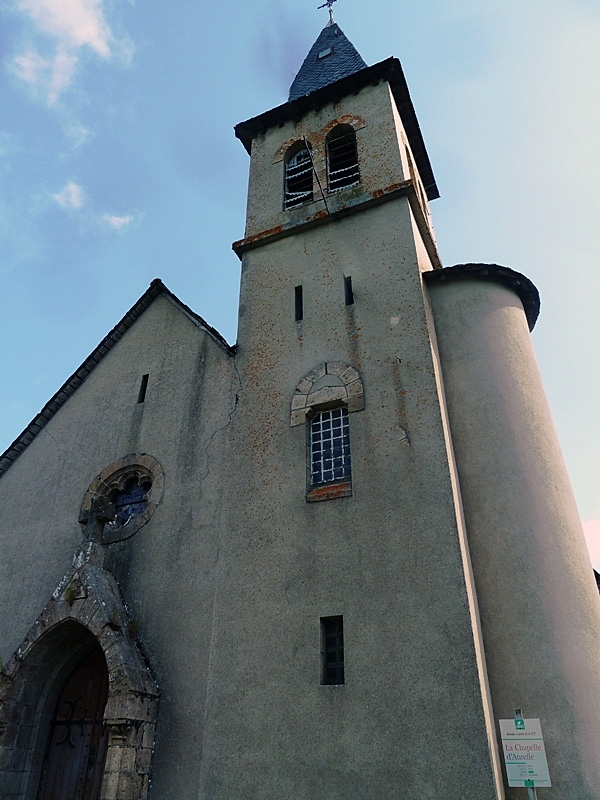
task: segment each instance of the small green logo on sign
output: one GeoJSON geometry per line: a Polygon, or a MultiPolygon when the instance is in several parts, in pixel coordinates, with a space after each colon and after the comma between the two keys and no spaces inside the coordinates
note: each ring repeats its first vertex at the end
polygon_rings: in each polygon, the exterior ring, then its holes
{"type": "Polygon", "coordinates": [[[525,781],[524,782],[524,786],[527,787],[535,788],[535,782],[532,780],[527,780],[525,781]]]}
{"type": "Polygon", "coordinates": [[[515,729],[518,730],[525,730],[525,723],[524,719],[515,719],[515,729]]]}

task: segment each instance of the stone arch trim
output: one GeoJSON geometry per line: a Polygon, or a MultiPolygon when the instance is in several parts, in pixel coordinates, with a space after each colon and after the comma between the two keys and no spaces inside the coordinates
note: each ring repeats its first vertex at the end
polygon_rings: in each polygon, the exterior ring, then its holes
{"type": "Polygon", "coordinates": [[[367,126],[364,119],[358,115],[352,114],[345,114],[330,121],[320,132],[326,138],[336,127],[345,126],[353,128],[355,132],[367,126]]]}
{"type": "Polygon", "coordinates": [[[358,115],[354,114],[345,114],[330,120],[323,128],[318,131],[314,130],[304,130],[301,122],[298,128],[298,133],[294,137],[290,137],[278,147],[273,156],[272,161],[273,164],[283,161],[290,148],[297,142],[302,140],[302,136],[305,135],[313,150],[313,158],[317,159],[321,158],[325,140],[330,131],[334,128],[340,125],[347,125],[353,128],[355,132],[366,127],[366,123],[364,119],[358,115]]]}
{"type": "Polygon", "coordinates": [[[164,470],[159,461],[150,455],[142,453],[133,453],[119,459],[108,466],[98,475],[93,480],[85,493],[81,506],[82,516],[90,510],[92,499],[97,496],[103,496],[108,499],[113,489],[121,489],[129,478],[134,477],[139,479],[148,478],[153,485],[147,495],[148,505],[143,513],[130,519],[125,525],[117,526],[106,525],[101,539],[104,544],[109,544],[129,538],[149,521],[162,497],[164,486],[164,470]]]}
{"type": "Polygon", "coordinates": [[[101,793],[101,800],[147,800],[151,757],[157,713],[158,689],[141,652],[133,637],[132,626],[122,602],[115,578],[103,568],[104,548],[87,542],[75,558],[75,571],[65,577],[15,653],[0,674],[0,795],[20,800],[35,798],[39,776],[39,750],[43,750],[45,732],[41,710],[56,680],[47,678],[55,669],[61,646],[74,652],[86,642],[95,640],[101,647],[107,663],[109,679],[109,692],[103,720],[108,730],[108,747],[101,793]]]}
{"type": "Polygon", "coordinates": [[[344,362],[324,362],[316,367],[299,381],[292,399],[290,422],[291,428],[305,423],[307,414],[313,409],[324,408],[333,404],[343,405],[347,407],[349,412],[361,411],[365,407],[363,383],[359,373],[355,368],[344,362]]]}

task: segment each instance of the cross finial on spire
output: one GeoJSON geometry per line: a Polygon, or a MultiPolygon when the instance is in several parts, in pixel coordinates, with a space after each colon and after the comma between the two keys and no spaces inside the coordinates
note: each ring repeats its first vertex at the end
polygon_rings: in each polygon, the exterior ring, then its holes
{"type": "Polygon", "coordinates": [[[337,1],[338,0],[326,0],[326,2],[322,5],[317,8],[320,8],[318,9],[327,7],[329,11],[330,18],[329,25],[333,25],[334,23],[333,12],[332,7],[333,3],[337,1]]]}

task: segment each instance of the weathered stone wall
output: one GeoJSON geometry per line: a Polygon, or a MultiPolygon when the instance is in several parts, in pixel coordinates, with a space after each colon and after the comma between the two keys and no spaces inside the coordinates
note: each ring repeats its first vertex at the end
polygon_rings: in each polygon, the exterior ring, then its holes
{"type": "Polygon", "coordinates": [[[23,641],[38,676],[22,686],[33,723],[20,728],[14,657],[4,671],[0,691],[12,708],[0,720],[0,735],[14,743],[0,752],[7,797],[35,799],[33,777],[43,744],[30,738],[43,727],[37,699],[64,672],[61,647],[76,651],[98,638],[111,671],[124,651],[113,646],[111,620],[93,611],[81,572],[82,596],[66,597],[71,559],[82,539],[79,511],[114,473],[137,464],[139,473],[156,476],[149,509],[125,534],[106,537],[106,549],[124,605],[129,634],[138,641],[124,659],[133,662],[143,653],[160,696],[151,784],[147,780],[157,698],[146,686],[153,712],[138,720],[134,701],[106,706],[112,736],[102,797],[159,800],[315,800],[380,800],[399,796],[499,800],[503,797],[492,713],[509,716],[517,706],[553,720],[546,734],[552,759],[561,764],[561,798],[595,798],[599,625],[588,607],[593,586],[563,468],[539,384],[520,302],[506,289],[443,284],[424,291],[423,275],[439,265],[427,207],[388,84],[381,83],[257,137],[253,143],[246,236],[237,249],[243,256],[238,350],[234,356],[165,295],[158,296],[0,479],[0,656],[6,661],[23,641]],[[315,181],[315,201],[288,212],[283,209],[283,161],[289,145],[306,135],[325,189],[325,136],[338,123],[351,124],[357,133],[361,184],[328,196],[329,217],[315,181]],[[307,496],[307,416],[324,403],[348,407],[353,477],[342,490],[307,496]],[[320,617],[344,617],[345,684],[321,686],[320,617]],[[56,637],[34,643],[30,627],[42,610],[56,637]],[[295,320],[295,290],[303,289],[303,317],[295,320]],[[345,277],[351,277],[355,302],[345,305],[345,277]],[[570,747],[558,754],[560,732],[567,727],[570,747]],[[140,379],[149,374],[146,399],[138,404],[140,379]]]}
{"type": "Polygon", "coordinates": [[[104,569],[107,561],[112,561],[106,549],[93,543],[86,543],[76,555],[73,569],[64,579],[0,675],[0,796],[5,800],[30,800],[36,799],[49,724],[64,681],[81,656],[94,647],[101,647],[108,671],[108,697],[104,714],[107,747],[101,794],[102,800],[147,800],[157,709],[158,690],[142,655],[132,636],[131,623],[123,606],[119,589],[112,575],[104,569]]]}
{"type": "Polygon", "coordinates": [[[162,497],[150,521],[129,538],[108,548],[116,559],[116,573],[127,609],[164,700],[158,724],[152,775],[155,797],[195,797],[198,782],[199,754],[210,648],[215,562],[218,554],[220,517],[226,492],[220,473],[227,461],[226,432],[235,405],[236,381],[232,356],[163,295],[148,308],[0,479],[0,657],[7,662],[71,565],[72,556],[83,538],[78,516],[87,488],[106,467],[130,453],[148,453],[165,469],[162,497]],[[143,374],[150,374],[145,402],[137,404],[140,381],[143,374]]]}
{"type": "MultiPolygon", "coordinates": [[[[498,798],[483,690],[452,481],[420,272],[432,267],[420,243],[408,198],[400,198],[247,251],[243,259],[237,363],[241,379],[238,411],[232,421],[232,463],[230,491],[237,501],[229,505],[221,546],[200,794],[207,798],[345,798],[418,797],[498,798]],[[307,504],[305,425],[290,425],[290,408],[299,380],[325,362],[344,362],[359,372],[364,390],[364,409],[350,415],[353,496],[307,504]],[[346,683],[341,686],[321,686],[320,616],[344,616],[346,683]],[[304,319],[294,321],[295,286],[303,285],[304,319]],[[355,303],[345,306],[343,276],[351,276],[355,303]]],[[[249,198],[249,233],[271,225],[281,216],[283,168],[271,155],[299,133],[324,126],[343,111],[360,108],[371,123],[358,131],[359,158],[374,161],[360,170],[372,191],[403,177],[397,132],[386,87],[379,86],[304,118],[294,132],[290,126],[268,131],[253,152],[249,198]]],[[[312,213],[308,205],[292,213],[312,213]]]]}

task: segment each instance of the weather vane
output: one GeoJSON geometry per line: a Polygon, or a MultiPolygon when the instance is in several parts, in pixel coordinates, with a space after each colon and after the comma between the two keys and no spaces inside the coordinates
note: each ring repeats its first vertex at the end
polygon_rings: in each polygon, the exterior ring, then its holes
{"type": "Polygon", "coordinates": [[[318,7],[319,9],[327,7],[329,11],[330,17],[330,24],[333,24],[334,22],[332,7],[333,3],[337,1],[338,0],[326,0],[326,2],[322,5],[318,7]]]}

